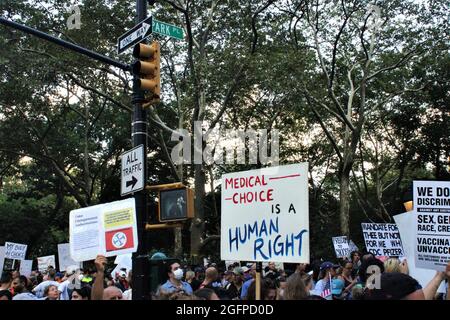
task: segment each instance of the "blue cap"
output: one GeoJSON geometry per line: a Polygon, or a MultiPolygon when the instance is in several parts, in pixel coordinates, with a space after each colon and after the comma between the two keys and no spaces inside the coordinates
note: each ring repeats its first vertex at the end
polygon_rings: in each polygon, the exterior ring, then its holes
{"type": "Polygon", "coordinates": [[[322,271],[328,269],[334,268],[338,268],[339,266],[339,265],[331,263],[332,262],[326,261],[328,262],[323,262],[320,266],[320,270],[322,271]]]}
{"type": "Polygon", "coordinates": [[[341,279],[332,279],[331,288],[332,286],[332,294],[335,295],[341,295],[342,292],[345,286],[345,284],[343,280],[341,279]]]}

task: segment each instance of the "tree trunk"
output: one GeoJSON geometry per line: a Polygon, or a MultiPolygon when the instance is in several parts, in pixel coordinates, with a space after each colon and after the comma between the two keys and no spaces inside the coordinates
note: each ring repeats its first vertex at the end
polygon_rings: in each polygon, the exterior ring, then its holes
{"type": "Polygon", "coordinates": [[[349,204],[350,200],[349,183],[350,179],[349,175],[349,171],[345,169],[341,171],[339,179],[340,191],[340,202],[339,211],[341,235],[349,237],[350,236],[349,227],[349,204]]]}
{"type": "Polygon", "coordinates": [[[204,231],[204,209],[205,187],[205,174],[204,169],[202,164],[194,164],[195,188],[195,216],[191,223],[191,257],[194,264],[198,263],[201,260],[199,255],[204,231]]]}

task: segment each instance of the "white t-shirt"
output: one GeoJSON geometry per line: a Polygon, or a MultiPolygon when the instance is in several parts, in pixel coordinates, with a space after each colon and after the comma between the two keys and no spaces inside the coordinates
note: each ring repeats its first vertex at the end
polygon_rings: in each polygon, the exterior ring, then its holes
{"type": "Polygon", "coordinates": [[[70,281],[68,280],[63,281],[65,282],[60,283],[58,287],[58,291],[60,292],[60,300],[70,300],[71,297],[69,296],[68,287],[70,283],[70,281]]]}

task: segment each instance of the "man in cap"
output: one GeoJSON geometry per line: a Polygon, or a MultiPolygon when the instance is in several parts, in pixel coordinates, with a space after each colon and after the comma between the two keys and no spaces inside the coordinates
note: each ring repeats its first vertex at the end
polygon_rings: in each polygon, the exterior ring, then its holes
{"type": "Polygon", "coordinates": [[[240,299],[240,296],[244,278],[244,273],[241,267],[235,267],[233,270],[230,280],[230,282],[225,288],[227,296],[232,300],[236,300],[240,299]]]}

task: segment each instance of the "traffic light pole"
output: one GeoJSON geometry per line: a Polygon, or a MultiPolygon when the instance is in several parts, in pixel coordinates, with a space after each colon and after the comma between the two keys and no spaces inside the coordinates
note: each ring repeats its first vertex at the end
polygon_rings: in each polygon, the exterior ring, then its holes
{"type": "Polygon", "coordinates": [[[2,24],[13,28],[27,33],[56,44],[81,54],[85,55],[98,61],[112,65],[121,69],[125,71],[130,71],[130,66],[128,65],[108,57],[98,53],[75,44],[61,39],[48,34],[30,27],[8,20],[4,18],[0,17],[0,24],[2,24]]]}
{"type": "MultiPolygon", "coordinates": [[[[133,253],[132,260],[132,300],[150,300],[150,283],[149,272],[150,268],[149,261],[147,256],[148,252],[148,246],[145,237],[145,228],[147,221],[147,194],[145,189],[134,194],[136,205],[136,210],[138,238],[138,247],[137,252],[133,253]]],[[[134,148],[140,145],[144,145],[144,156],[143,160],[144,166],[144,176],[146,181],[148,172],[147,171],[147,114],[146,109],[142,106],[145,101],[144,93],[139,87],[137,83],[138,78],[135,74],[133,77],[133,93],[132,97],[133,111],[132,134],[132,144],[134,148]]],[[[147,0],[136,0],[136,25],[147,17],[147,0]]]]}

